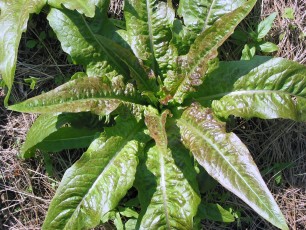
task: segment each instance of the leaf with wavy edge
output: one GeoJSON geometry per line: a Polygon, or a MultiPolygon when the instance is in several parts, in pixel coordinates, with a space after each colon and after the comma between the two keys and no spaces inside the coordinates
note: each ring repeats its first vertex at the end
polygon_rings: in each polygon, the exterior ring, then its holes
{"type": "Polygon", "coordinates": [[[106,129],[102,136],[94,141],[80,159],[72,167],[67,170],[51,203],[42,229],[87,229],[92,228],[99,224],[102,217],[108,212],[116,207],[121,199],[126,193],[133,183],[138,163],[137,155],[142,151],[144,143],[149,138],[143,133],[144,127],[143,121],[138,123],[134,120],[116,120],[116,126],[106,129]]]}
{"type": "Polygon", "coordinates": [[[142,1],[136,0],[125,0],[124,16],[125,14],[127,32],[129,37],[129,43],[136,56],[142,60],[153,70],[155,74],[160,70],[162,74],[166,74],[168,69],[172,69],[175,64],[175,60],[174,57],[176,52],[170,44],[172,37],[171,29],[175,15],[171,1],[168,1],[167,3],[155,0],[146,0],[142,1]]]}
{"type": "MultiPolygon", "coordinates": [[[[229,87],[221,93],[216,93],[216,97],[226,95],[219,100],[213,100],[212,107],[216,115],[220,117],[226,118],[230,115],[240,116],[246,118],[257,117],[265,119],[282,118],[292,119],[298,121],[306,121],[306,66],[287,60],[279,58],[274,58],[264,63],[253,69],[243,76],[237,79],[234,73],[242,69],[240,62],[224,63],[223,66],[229,65],[231,66],[236,65],[233,70],[222,75],[222,78],[235,79],[229,87]]],[[[213,76],[219,75],[222,69],[217,68],[213,76]]],[[[251,66],[254,61],[250,61],[251,66]]],[[[209,96],[213,97],[214,95],[209,96]]]]}
{"type": "Polygon", "coordinates": [[[49,112],[55,113],[56,112],[77,112],[90,111],[98,115],[107,115],[114,111],[121,105],[127,106],[132,108],[139,109],[144,100],[139,96],[138,96],[132,84],[124,84],[121,77],[118,76],[111,81],[107,78],[95,77],[86,77],[77,79],[66,83],[47,93],[37,96],[15,105],[10,106],[9,109],[21,112],[48,113],[49,112]]]}
{"type": "Polygon", "coordinates": [[[224,15],[233,11],[244,4],[247,0],[184,0],[180,0],[178,11],[178,15],[183,18],[184,23],[185,27],[180,27],[178,30],[174,31],[179,34],[178,41],[175,41],[175,44],[180,51],[183,52],[179,54],[185,54],[183,50],[188,50],[191,44],[193,43],[197,36],[199,34],[213,25],[214,22],[224,15]],[[187,48],[181,48],[185,46],[187,48]]]}
{"type": "Polygon", "coordinates": [[[72,10],[77,10],[80,14],[84,14],[88,17],[94,17],[95,13],[95,9],[96,5],[100,5],[102,1],[103,2],[109,2],[105,0],[64,0],[66,1],[60,0],[48,0],[48,3],[50,6],[62,9],[62,5],[66,8],[72,10]]]}
{"type": "Polygon", "coordinates": [[[151,136],[155,140],[156,145],[148,150],[141,162],[140,167],[137,173],[135,186],[137,187],[142,210],[138,223],[138,229],[156,229],[160,228],[171,229],[192,229],[193,225],[193,218],[196,214],[198,205],[200,200],[196,186],[195,176],[196,174],[192,165],[192,161],[188,153],[181,144],[169,139],[170,147],[173,147],[174,152],[168,148],[168,144],[167,135],[165,129],[165,124],[169,111],[165,111],[160,116],[157,111],[150,106],[145,112],[145,121],[151,136]],[[190,179],[192,185],[190,184],[188,179],[190,179]]]}
{"type": "Polygon", "coordinates": [[[182,103],[184,99],[190,92],[194,91],[194,86],[198,86],[202,84],[202,80],[208,68],[207,62],[217,56],[217,50],[221,45],[233,32],[235,28],[245,17],[253,7],[257,0],[252,0],[247,2],[232,12],[224,15],[210,27],[198,36],[194,43],[191,47],[187,55],[179,57],[178,63],[179,69],[178,73],[171,75],[165,79],[165,85],[167,89],[173,96],[173,100],[179,103],[182,103]]]}
{"type": "Polygon", "coordinates": [[[8,101],[12,88],[14,76],[16,68],[17,54],[20,41],[22,33],[26,30],[28,20],[30,14],[35,13],[39,13],[42,8],[46,3],[46,0],[17,0],[11,1],[7,0],[5,1],[0,1],[0,26],[1,30],[0,37],[0,73],[5,84],[8,88],[8,91],[4,101],[5,106],[8,106],[8,101]]]}
{"type": "Polygon", "coordinates": [[[277,204],[262,178],[260,173],[255,164],[247,148],[234,133],[226,133],[224,124],[215,120],[210,110],[204,108],[197,104],[194,104],[183,112],[182,116],[178,119],[177,123],[179,127],[184,145],[190,150],[200,165],[202,165],[209,174],[227,189],[239,197],[251,207],[260,215],[274,225],[282,229],[289,229],[283,216],[277,204]]]}
{"type": "Polygon", "coordinates": [[[128,69],[122,61],[114,56],[107,48],[105,44],[98,39],[97,35],[107,36],[115,40],[120,40],[120,36],[116,34],[116,29],[107,17],[107,6],[104,6],[101,11],[97,11],[96,16],[89,21],[82,15],[74,11],[66,10],[51,9],[51,10],[47,17],[50,24],[61,44],[63,50],[70,55],[75,62],[84,66],[88,76],[100,76],[105,75],[111,77],[118,73],[122,74],[126,77],[128,77],[129,73],[128,69]]]}

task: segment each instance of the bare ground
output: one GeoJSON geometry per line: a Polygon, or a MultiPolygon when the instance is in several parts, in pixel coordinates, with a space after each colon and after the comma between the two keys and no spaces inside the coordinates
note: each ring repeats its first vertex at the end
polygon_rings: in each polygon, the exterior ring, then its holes
{"type": "MultiPolygon", "coordinates": [[[[81,151],[67,151],[57,154],[52,154],[51,159],[47,159],[37,152],[37,158],[25,161],[19,159],[18,154],[20,147],[31,124],[36,119],[35,115],[13,113],[3,108],[4,93],[0,89],[0,225],[0,229],[40,229],[50,202],[64,172],[80,156],[81,151]],[[52,171],[45,168],[50,160],[52,164],[52,171]]],[[[250,149],[259,168],[266,171],[264,178],[281,208],[291,229],[305,229],[306,221],[306,124],[285,120],[275,120],[267,121],[256,119],[248,121],[236,119],[229,128],[238,134],[250,149]],[[285,165],[279,174],[277,166],[281,163],[285,165]],[[276,182],[281,174],[281,183],[276,182]],[[264,169],[272,169],[270,172],[264,169]]],[[[28,97],[39,94],[42,89],[46,90],[55,86],[55,82],[78,70],[67,62],[67,58],[56,42],[51,39],[44,42],[45,46],[43,51],[25,49],[25,45],[21,46],[16,75],[15,89],[13,93],[13,100],[21,101],[28,97]],[[28,85],[24,84],[22,77],[34,76],[41,79],[34,90],[30,90],[28,85]],[[62,66],[57,63],[67,63],[62,66]]],[[[297,61],[306,64],[305,36],[300,35],[306,32],[306,13],[304,0],[261,0],[249,18],[251,20],[261,20],[276,10],[279,14],[269,35],[269,40],[279,45],[279,50],[275,55],[297,61]],[[286,7],[294,8],[294,19],[285,19],[281,17],[286,7]]],[[[275,229],[261,218],[235,196],[231,195],[221,204],[231,206],[242,215],[234,224],[227,225],[203,220],[203,228],[208,229],[275,229]]],[[[111,3],[111,14],[122,17],[118,0],[111,3]]],[[[23,39],[38,34],[41,29],[47,27],[42,23],[42,28],[32,27],[31,32],[26,34],[23,39]]],[[[232,48],[229,44],[225,44],[223,53],[230,55],[232,48]]],[[[220,202],[217,196],[207,198],[211,202],[220,202]]],[[[219,186],[216,193],[222,194],[227,193],[219,186]]]]}

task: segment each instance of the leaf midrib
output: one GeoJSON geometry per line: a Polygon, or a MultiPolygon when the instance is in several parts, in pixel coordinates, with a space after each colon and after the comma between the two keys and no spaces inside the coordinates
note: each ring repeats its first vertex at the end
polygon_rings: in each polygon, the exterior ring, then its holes
{"type": "MultiPolygon", "coordinates": [[[[104,171],[105,172],[110,168],[112,164],[125,146],[131,141],[132,141],[132,136],[133,136],[143,127],[139,126],[137,130],[137,128],[132,131],[125,139],[119,147],[116,152],[106,166],[101,171],[101,172],[87,191],[82,198],[78,205],[70,216],[70,218],[66,223],[63,229],[66,229],[67,224],[69,223],[71,219],[75,212],[79,209],[80,205],[84,202],[84,200],[91,191],[95,186],[98,182],[102,175],[104,175],[104,171]]],[[[102,144],[106,145],[107,141],[104,143],[102,144]]]]}
{"type": "MultiPolygon", "coordinates": [[[[33,108],[42,108],[40,107],[46,108],[50,108],[60,106],[64,106],[68,104],[79,103],[83,103],[87,101],[111,101],[111,100],[115,101],[115,100],[119,102],[120,103],[126,103],[143,106],[145,105],[140,102],[141,101],[136,100],[136,102],[131,98],[129,98],[122,96],[122,98],[120,97],[114,97],[108,98],[110,97],[105,97],[101,98],[97,97],[86,98],[82,99],[72,100],[63,101],[53,104],[46,105],[40,104],[33,106],[30,107],[33,108]]],[[[12,107],[16,106],[14,105],[10,107],[12,110],[19,111],[17,108],[17,110],[12,107]]],[[[16,104],[17,107],[20,104],[16,104]]]]}
{"type": "Polygon", "coordinates": [[[154,55],[155,57],[154,53],[155,55],[154,48],[153,34],[151,12],[149,5],[150,7],[150,3],[149,1],[151,0],[146,0],[147,17],[148,19],[147,25],[148,25],[149,34],[150,50],[152,55],[151,56],[152,68],[154,72],[156,71],[155,60],[154,55]]]}
{"type": "Polygon", "coordinates": [[[168,198],[167,197],[167,191],[165,175],[165,171],[164,153],[167,154],[168,153],[165,153],[168,150],[162,147],[157,149],[159,150],[159,162],[161,166],[160,168],[161,178],[161,184],[163,199],[163,204],[165,212],[166,222],[168,229],[172,229],[171,228],[169,221],[169,213],[167,206],[168,208],[167,202],[168,198]]]}
{"type": "Polygon", "coordinates": [[[212,12],[212,8],[214,7],[216,0],[212,0],[214,1],[212,2],[208,12],[207,15],[204,25],[202,29],[202,32],[205,30],[208,24],[208,22],[210,18],[210,16],[212,12]]]}
{"type": "MultiPolygon", "coordinates": [[[[189,129],[194,131],[197,135],[201,137],[213,147],[221,156],[234,171],[242,180],[245,184],[252,192],[256,196],[266,209],[267,210],[268,210],[271,215],[274,216],[273,213],[265,203],[266,202],[263,202],[257,194],[252,188],[245,180],[235,168],[223,155],[222,153],[216,145],[207,137],[201,133],[201,131],[194,126],[188,123],[189,122],[182,118],[180,118],[181,122],[184,123],[185,126],[189,127],[189,129]]],[[[252,203],[254,203],[253,201],[252,203]]]]}
{"type": "Polygon", "coordinates": [[[238,91],[226,92],[217,94],[201,97],[195,98],[196,101],[206,101],[211,100],[225,96],[234,96],[239,95],[243,96],[245,95],[264,94],[275,94],[282,95],[280,94],[286,95],[295,96],[293,97],[304,99],[302,100],[306,100],[306,95],[305,97],[284,91],[280,90],[236,90],[238,91]]]}
{"type": "Polygon", "coordinates": [[[85,137],[85,135],[77,137],[66,138],[54,139],[48,139],[50,140],[46,139],[44,141],[44,143],[48,143],[49,141],[49,143],[63,141],[73,140],[86,139],[90,138],[95,136],[95,133],[91,135],[86,135],[85,137]]]}

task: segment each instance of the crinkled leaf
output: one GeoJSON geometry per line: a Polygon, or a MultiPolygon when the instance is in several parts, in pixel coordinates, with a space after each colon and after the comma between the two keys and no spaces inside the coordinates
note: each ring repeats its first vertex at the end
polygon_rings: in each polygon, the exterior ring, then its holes
{"type": "Polygon", "coordinates": [[[112,76],[119,73],[129,77],[129,73],[128,69],[122,61],[114,56],[107,48],[105,44],[98,39],[96,35],[101,35],[106,36],[115,40],[120,40],[119,34],[116,34],[116,29],[107,17],[107,5],[104,5],[102,9],[97,11],[95,17],[92,19],[88,20],[82,15],[74,11],[66,10],[51,9],[48,18],[51,27],[52,27],[61,43],[63,50],[70,55],[75,62],[84,66],[89,77],[90,76],[96,76],[107,75],[112,76]]]}
{"type": "Polygon", "coordinates": [[[139,104],[143,102],[141,97],[136,94],[134,87],[130,84],[125,85],[119,76],[110,81],[108,78],[96,77],[86,77],[77,79],[66,83],[49,92],[27,100],[21,103],[10,106],[9,109],[22,112],[34,112],[38,113],[59,112],[75,112],[90,111],[98,115],[107,115],[116,109],[121,105],[125,105],[132,108],[140,107],[139,104]]]}
{"type": "Polygon", "coordinates": [[[48,4],[53,7],[62,8],[62,4],[65,8],[72,10],[77,10],[79,13],[84,14],[88,17],[94,17],[95,13],[95,6],[99,4],[97,3],[104,2],[109,2],[105,0],[64,0],[48,0],[48,4]]]}
{"type": "Polygon", "coordinates": [[[247,0],[206,0],[181,0],[179,6],[178,10],[178,14],[183,17],[184,23],[187,27],[199,33],[212,26],[214,22],[224,15],[233,11],[244,4],[247,0]]]}
{"type": "Polygon", "coordinates": [[[161,149],[157,146],[150,148],[145,157],[146,159],[138,169],[137,174],[137,187],[142,210],[138,222],[139,229],[156,229],[160,228],[171,229],[192,229],[193,223],[193,217],[196,215],[197,209],[200,199],[197,193],[186,178],[184,173],[190,171],[194,173],[193,180],[195,177],[195,172],[191,165],[191,160],[186,150],[182,152],[182,148],[178,145],[173,148],[173,154],[170,149],[161,149]],[[184,155],[188,157],[183,165],[183,169],[177,166],[175,162],[174,158],[180,155],[184,155]]]}
{"type": "Polygon", "coordinates": [[[175,51],[174,47],[170,46],[170,41],[172,38],[172,34],[171,29],[175,15],[171,2],[170,0],[167,3],[155,0],[146,0],[142,1],[136,0],[127,0],[125,3],[124,13],[126,21],[126,26],[129,38],[129,43],[135,54],[139,58],[145,61],[146,65],[150,67],[154,72],[155,74],[158,73],[159,67],[162,74],[166,74],[167,70],[173,68],[174,62],[175,51]]]}
{"type": "Polygon", "coordinates": [[[183,19],[185,27],[178,27],[178,22],[176,22],[174,33],[180,34],[174,42],[179,50],[180,54],[186,54],[190,46],[196,38],[196,36],[213,25],[214,22],[224,15],[233,11],[244,4],[247,0],[184,0],[180,0],[179,4],[178,13],[183,19]]]}
{"type": "Polygon", "coordinates": [[[16,67],[17,55],[19,45],[22,33],[26,30],[28,20],[30,14],[35,13],[39,13],[42,7],[46,4],[46,0],[17,0],[11,1],[8,0],[4,1],[0,1],[0,26],[1,30],[0,37],[0,73],[5,84],[8,88],[8,92],[4,102],[7,107],[10,93],[12,88],[15,71],[16,67]]]}
{"type": "Polygon", "coordinates": [[[198,36],[194,43],[191,47],[187,55],[180,57],[178,61],[179,70],[178,73],[171,75],[165,80],[165,85],[167,89],[173,96],[174,101],[182,103],[187,94],[194,91],[194,87],[202,84],[202,80],[208,68],[207,62],[217,56],[217,49],[231,34],[239,23],[251,10],[256,2],[256,0],[248,1],[240,7],[230,13],[224,15],[210,27],[198,36]]]}
{"type": "Polygon", "coordinates": [[[138,123],[134,120],[117,121],[116,127],[108,128],[102,136],[94,141],[80,159],[72,167],[67,170],[51,203],[42,229],[87,229],[92,228],[99,224],[103,216],[108,212],[116,207],[123,196],[127,193],[128,189],[132,186],[138,163],[137,154],[142,151],[143,143],[147,138],[143,131],[143,123],[138,123]]]}
{"type": "Polygon", "coordinates": [[[168,144],[167,136],[165,130],[165,124],[168,113],[166,110],[162,115],[158,115],[157,111],[153,109],[146,110],[145,120],[151,136],[155,139],[156,145],[150,148],[144,156],[137,173],[136,187],[137,187],[142,210],[138,222],[139,229],[156,229],[160,228],[169,229],[192,229],[193,225],[193,218],[196,214],[198,205],[200,201],[195,179],[196,174],[192,164],[192,160],[186,150],[177,140],[170,139],[168,144]]]}
{"type": "Polygon", "coordinates": [[[247,148],[234,133],[226,133],[225,125],[215,120],[210,110],[204,108],[197,104],[186,109],[177,123],[180,129],[183,142],[190,150],[200,165],[202,165],[209,174],[227,189],[239,197],[257,212],[261,216],[276,226],[282,229],[288,229],[286,221],[273,197],[262,178],[260,173],[255,164],[247,148]]]}
{"type": "MultiPolygon", "coordinates": [[[[230,115],[240,116],[246,118],[257,117],[266,119],[279,118],[286,118],[298,121],[306,121],[306,66],[294,62],[279,58],[275,58],[255,68],[245,75],[233,82],[231,90],[223,92],[224,97],[219,100],[214,101],[212,105],[214,112],[220,117],[226,118],[230,115]]],[[[224,78],[230,78],[235,79],[234,70],[232,72],[222,76],[224,78]]],[[[236,63],[236,70],[241,68],[240,64],[236,63]]],[[[215,74],[221,73],[217,69],[215,74]]]]}

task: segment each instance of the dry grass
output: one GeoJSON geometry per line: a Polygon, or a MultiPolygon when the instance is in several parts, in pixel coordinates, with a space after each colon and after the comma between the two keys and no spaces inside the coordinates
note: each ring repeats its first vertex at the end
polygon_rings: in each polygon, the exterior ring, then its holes
{"type": "MultiPolygon", "coordinates": [[[[36,116],[9,112],[0,106],[0,229],[40,229],[46,213],[49,203],[64,172],[80,156],[81,151],[64,152],[51,156],[53,168],[52,175],[48,175],[45,166],[45,160],[41,154],[37,153],[37,158],[25,161],[18,159],[18,151],[25,138],[26,132],[36,116]]],[[[291,228],[301,230],[306,228],[306,123],[297,123],[286,120],[276,120],[266,121],[258,119],[247,121],[236,119],[228,128],[237,133],[250,149],[256,162],[261,170],[270,168],[278,163],[293,163],[281,171],[282,181],[279,185],[275,182],[276,175],[275,171],[266,174],[264,178],[280,206],[291,228]]],[[[13,93],[13,101],[21,101],[28,97],[39,94],[42,89],[46,90],[55,87],[55,79],[59,76],[63,78],[78,70],[67,62],[67,57],[61,50],[57,40],[47,39],[42,50],[29,50],[25,48],[25,43],[21,44],[20,54],[17,68],[15,89],[13,93]],[[31,91],[28,85],[24,84],[23,77],[34,76],[40,78],[37,89],[31,91]],[[57,63],[66,63],[62,66],[57,63]]],[[[295,12],[295,20],[284,19],[278,16],[269,35],[269,40],[274,41],[281,49],[274,55],[288,58],[306,64],[305,38],[300,37],[301,32],[306,32],[305,27],[306,19],[305,1],[301,0],[274,0],[261,0],[249,17],[250,21],[259,21],[276,10],[280,16],[286,7],[292,7],[295,12]]],[[[261,218],[235,196],[231,195],[222,205],[228,205],[241,212],[242,218],[233,224],[228,225],[207,221],[202,221],[206,229],[275,229],[261,218]]],[[[110,7],[110,13],[113,17],[122,18],[121,9],[122,5],[120,0],[115,0],[110,7]]],[[[41,25],[32,26],[31,31],[24,36],[23,41],[29,36],[34,36],[47,27],[42,20],[41,25]]],[[[231,54],[235,55],[229,58],[237,59],[237,53],[231,51],[232,47],[228,44],[223,47],[228,55],[231,54]]],[[[4,92],[0,90],[0,105],[3,105],[4,92]]],[[[222,194],[226,192],[219,186],[217,191],[222,194]]],[[[210,198],[210,202],[218,202],[218,198],[210,198]]],[[[109,226],[101,229],[110,229],[113,227],[109,226]]]]}
{"type": "Polygon", "coordinates": [[[298,62],[306,65],[306,1],[302,0],[273,0],[275,1],[267,0],[263,0],[261,7],[261,13],[262,17],[266,17],[273,12],[278,12],[278,15],[275,21],[272,29],[270,35],[271,40],[278,44],[279,50],[276,54],[276,56],[287,58],[298,62]],[[286,8],[292,8],[294,11],[294,19],[290,19],[284,18],[282,16],[286,8]]]}

